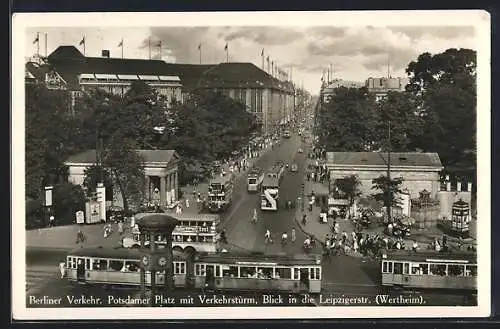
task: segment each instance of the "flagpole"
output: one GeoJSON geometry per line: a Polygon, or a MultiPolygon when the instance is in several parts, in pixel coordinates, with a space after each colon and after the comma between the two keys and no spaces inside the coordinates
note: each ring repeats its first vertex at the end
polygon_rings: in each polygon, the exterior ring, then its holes
{"type": "Polygon", "coordinates": [[[124,48],[123,39],[122,37],[121,48],[121,56],[123,60],[124,57],[124,48]]]}
{"type": "Polygon", "coordinates": [[[226,44],[226,50],[225,48],[226,52],[226,63],[228,63],[228,57],[229,59],[228,55],[229,57],[228,52],[228,44],[226,44]]]}
{"type": "Polygon", "coordinates": [[[86,42],[85,35],[83,39],[84,43],[83,42],[84,49],[84,54],[86,57],[86,42]]]}
{"type": "Polygon", "coordinates": [[[36,37],[37,43],[37,56],[39,56],[39,34],[37,31],[37,39],[36,37]]]}
{"type": "Polygon", "coordinates": [[[262,70],[265,70],[264,65],[264,48],[261,53],[262,68],[262,70]]]}
{"type": "Polygon", "coordinates": [[[159,49],[160,59],[161,61],[162,57],[162,42],[160,39],[159,45],[160,51],[159,49]]]}
{"type": "Polygon", "coordinates": [[[202,62],[202,56],[201,43],[200,43],[198,48],[199,50],[199,63],[201,66],[202,62]]]}
{"type": "Polygon", "coordinates": [[[152,39],[148,38],[148,43],[149,55],[149,59],[151,59],[151,40],[152,39]]]}
{"type": "Polygon", "coordinates": [[[49,34],[45,33],[45,57],[47,57],[47,46],[48,42],[47,41],[48,35],[49,34]]]}

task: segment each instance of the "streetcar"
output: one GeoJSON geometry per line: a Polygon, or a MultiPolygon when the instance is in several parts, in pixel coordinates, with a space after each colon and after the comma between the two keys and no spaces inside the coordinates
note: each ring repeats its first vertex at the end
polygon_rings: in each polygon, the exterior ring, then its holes
{"type": "MultiPolygon", "coordinates": [[[[176,288],[189,288],[193,289],[226,291],[230,290],[245,291],[283,291],[295,293],[307,292],[312,293],[317,293],[321,291],[322,270],[322,259],[320,255],[269,255],[246,253],[197,253],[193,256],[183,252],[173,251],[173,264],[174,284],[176,288]]],[[[69,253],[66,258],[67,272],[67,278],[70,282],[82,284],[91,284],[109,286],[140,286],[140,261],[147,255],[146,251],[137,249],[92,247],[94,248],[78,248],[69,253]]],[[[165,271],[157,271],[156,276],[156,283],[160,285],[165,283],[165,271]]],[[[146,271],[145,280],[145,286],[151,286],[151,273],[146,271]]]]}
{"type": "MultiPolygon", "coordinates": [[[[69,253],[66,258],[66,277],[71,282],[85,284],[92,284],[108,286],[140,286],[140,261],[146,254],[145,252],[137,249],[115,248],[90,247],[88,248],[78,248],[69,253]]],[[[181,252],[172,251],[173,257],[174,283],[175,287],[183,287],[186,283],[186,267],[189,259],[189,255],[181,252]]],[[[156,284],[164,284],[165,280],[165,272],[158,271],[156,274],[156,284]]],[[[146,271],[145,282],[146,287],[151,285],[151,275],[146,271]]]]}
{"type": "Polygon", "coordinates": [[[221,212],[225,210],[230,207],[232,200],[233,191],[234,187],[234,175],[230,173],[221,173],[210,180],[208,188],[208,210],[214,213],[221,212]]]}
{"type": "Polygon", "coordinates": [[[247,176],[247,191],[250,192],[257,192],[260,190],[264,177],[264,172],[259,168],[254,168],[249,171],[249,172],[247,176]]]}
{"type": "MultiPolygon", "coordinates": [[[[191,253],[196,251],[201,252],[215,252],[218,248],[218,227],[220,223],[220,216],[216,214],[172,214],[171,216],[178,220],[178,224],[174,229],[172,233],[172,249],[181,251],[185,250],[191,253]]],[[[122,239],[122,246],[125,248],[140,248],[140,233],[139,229],[135,228],[122,239]]],[[[166,237],[159,235],[157,239],[156,243],[160,248],[165,246],[167,241],[166,237]]],[[[149,247],[149,241],[146,237],[144,246],[149,247]]]]}
{"type": "Polygon", "coordinates": [[[278,211],[279,187],[281,184],[284,175],[285,167],[281,163],[270,168],[267,172],[263,180],[262,186],[261,203],[261,210],[278,211]]]}
{"type": "Polygon", "coordinates": [[[476,254],[471,252],[462,252],[458,253],[440,252],[398,250],[391,252],[382,255],[381,266],[381,285],[384,287],[394,287],[416,289],[438,289],[468,291],[477,291],[477,267],[476,254]]]}

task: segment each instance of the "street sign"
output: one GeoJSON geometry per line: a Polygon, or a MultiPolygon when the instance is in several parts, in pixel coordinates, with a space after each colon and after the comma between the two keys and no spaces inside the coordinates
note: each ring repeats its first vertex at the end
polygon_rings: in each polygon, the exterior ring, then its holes
{"type": "Polygon", "coordinates": [[[85,220],[84,212],[80,210],[81,211],[77,211],[75,215],[76,215],[76,220],[77,224],[83,224],[85,220]]]}

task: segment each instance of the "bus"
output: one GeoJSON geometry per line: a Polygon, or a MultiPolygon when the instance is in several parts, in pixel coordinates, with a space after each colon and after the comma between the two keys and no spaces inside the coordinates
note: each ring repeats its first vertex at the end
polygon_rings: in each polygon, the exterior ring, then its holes
{"type": "Polygon", "coordinates": [[[207,205],[209,212],[216,213],[224,211],[231,206],[234,184],[234,175],[230,173],[226,173],[217,175],[209,181],[208,192],[208,201],[207,205]]]}
{"type": "Polygon", "coordinates": [[[247,178],[247,188],[248,192],[257,192],[260,190],[264,177],[264,172],[259,168],[254,168],[249,171],[247,178]]]}
{"type": "Polygon", "coordinates": [[[263,181],[262,185],[261,204],[261,210],[278,211],[279,187],[283,179],[285,168],[283,165],[279,164],[270,168],[265,175],[263,181]]]}
{"type": "MultiPolygon", "coordinates": [[[[215,214],[186,214],[172,214],[171,216],[178,220],[178,224],[174,229],[172,233],[172,247],[174,250],[185,251],[192,253],[196,251],[201,252],[216,252],[219,247],[219,243],[218,230],[220,222],[220,216],[215,214]]],[[[127,248],[140,248],[140,230],[136,228],[122,239],[122,247],[127,248]]],[[[160,248],[166,245],[167,240],[165,236],[158,236],[156,243],[160,248]]],[[[149,246],[149,242],[146,237],[145,246],[149,246]]]]}
{"type": "Polygon", "coordinates": [[[381,266],[381,285],[384,287],[395,287],[417,289],[438,289],[468,291],[477,291],[477,268],[476,253],[470,252],[465,252],[455,253],[445,252],[417,251],[400,250],[388,253],[382,255],[381,266]]]}
{"type": "MultiPolygon", "coordinates": [[[[322,269],[322,260],[321,255],[304,254],[290,255],[269,255],[246,253],[202,253],[192,256],[182,252],[172,251],[173,259],[174,284],[176,288],[190,288],[203,290],[234,291],[279,291],[295,293],[321,293],[322,269]]],[[[71,282],[82,284],[90,284],[108,286],[140,286],[141,261],[148,257],[148,252],[135,249],[88,247],[74,249],[66,256],[67,274],[67,279],[71,282]]],[[[160,285],[165,283],[165,271],[157,271],[156,276],[156,284],[160,285]]],[[[146,287],[151,285],[151,274],[146,270],[145,282],[146,287]]],[[[158,256],[162,257],[160,248],[158,256]]]]}

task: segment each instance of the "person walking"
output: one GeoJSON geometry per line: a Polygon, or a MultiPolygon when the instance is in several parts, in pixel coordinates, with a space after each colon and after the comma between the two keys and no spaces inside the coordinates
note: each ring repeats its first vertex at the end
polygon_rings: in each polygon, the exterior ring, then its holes
{"type": "Polygon", "coordinates": [[[123,226],[123,221],[121,220],[119,220],[118,225],[118,231],[120,235],[122,235],[124,231],[123,226]]]}
{"type": "Polygon", "coordinates": [[[66,265],[65,261],[61,261],[59,264],[60,275],[60,279],[61,279],[65,278],[66,274],[66,265]]]}
{"type": "Polygon", "coordinates": [[[189,208],[190,206],[189,200],[187,197],[185,200],[186,208],[189,208]]]}
{"type": "Polygon", "coordinates": [[[133,214],[131,217],[130,226],[130,227],[132,230],[135,226],[135,218],[133,214]]]}
{"type": "Polygon", "coordinates": [[[55,218],[52,214],[49,218],[49,227],[54,227],[55,225],[55,218]]]}

